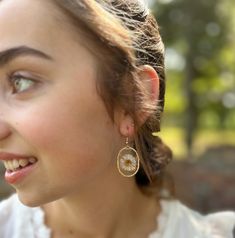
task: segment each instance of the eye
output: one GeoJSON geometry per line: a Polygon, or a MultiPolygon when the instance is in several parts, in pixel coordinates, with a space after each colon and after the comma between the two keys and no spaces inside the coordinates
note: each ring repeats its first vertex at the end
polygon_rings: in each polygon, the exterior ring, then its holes
{"type": "Polygon", "coordinates": [[[11,85],[13,94],[21,93],[26,91],[30,89],[36,82],[32,79],[31,79],[19,74],[15,75],[14,75],[9,78],[11,85]]]}

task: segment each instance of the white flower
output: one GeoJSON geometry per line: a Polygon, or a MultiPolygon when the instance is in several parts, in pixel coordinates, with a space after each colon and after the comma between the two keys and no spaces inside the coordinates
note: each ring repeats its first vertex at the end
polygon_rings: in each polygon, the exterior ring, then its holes
{"type": "Polygon", "coordinates": [[[137,162],[135,157],[131,154],[125,154],[120,160],[120,166],[122,170],[129,171],[129,172],[131,171],[135,171],[137,166],[137,162]]]}

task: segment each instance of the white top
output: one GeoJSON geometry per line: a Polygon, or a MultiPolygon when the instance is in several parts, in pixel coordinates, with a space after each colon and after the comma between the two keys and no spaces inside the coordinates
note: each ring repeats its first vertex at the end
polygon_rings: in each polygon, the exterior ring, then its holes
{"type": "MultiPolygon", "coordinates": [[[[162,210],[157,219],[158,225],[157,231],[152,233],[149,238],[227,238],[232,238],[233,229],[235,225],[235,212],[220,212],[204,216],[188,208],[176,200],[167,201],[162,199],[161,204],[162,210]]],[[[44,211],[39,207],[31,208],[23,205],[18,199],[17,195],[15,194],[0,203],[0,238],[50,238],[51,231],[44,223],[44,211]]]]}

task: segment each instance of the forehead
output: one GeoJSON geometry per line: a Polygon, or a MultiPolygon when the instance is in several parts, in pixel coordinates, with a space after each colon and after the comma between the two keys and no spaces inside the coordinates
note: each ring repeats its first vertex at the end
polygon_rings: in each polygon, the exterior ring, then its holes
{"type": "Polygon", "coordinates": [[[96,58],[87,45],[89,40],[79,29],[75,29],[69,22],[60,10],[49,0],[0,0],[0,52],[12,48],[20,46],[26,46],[40,50],[51,56],[59,63],[65,65],[69,62],[80,62],[80,67],[82,59],[83,64],[92,65],[95,71],[96,63],[96,58]]]}
{"type": "Polygon", "coordinates": [[[0,49],[11,47],[11,46],[16,44],[23,45],[28,44],[35,47],[39,44],[45,43],[49,44],[53,37],[53,31],[49,32],[51,37],[47,37],[49,30],[54,23],[54,31],[56,31],[56,25],[54,21],[52,16],[53,12],[53,8],[47,3],[43,0],[5,0],[0,2],[0,33],[1,37],[0,44],[0,49]]]}
{"type": "Polygon", "coordinates": [[[61,45],[70,40],[67,28],[62,26],[58,12],[59,10],[48,0],[4,0],[0,2],[0,51],[13,47],[21,45],[26,45],[34,48],[41,49],[46,49],[48,53],[52,54],[58,51],[58,47],[61,48],[61,45]]]}

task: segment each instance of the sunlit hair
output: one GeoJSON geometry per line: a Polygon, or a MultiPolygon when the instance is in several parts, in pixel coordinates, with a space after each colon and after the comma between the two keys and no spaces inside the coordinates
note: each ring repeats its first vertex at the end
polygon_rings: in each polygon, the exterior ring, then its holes
{"type": "Polygon", "coordinates": [[[160,121],[164,106],[165,83],[164,54],[164,48],[159,31],[158,25],[155,19],[141,0],[81,0],[52,0],[57,4],[64,14],[70,24],[80,33],[85,37],[84,43],[94,54],[98,58],[99,68],[99,73],[97,83],[97,89],[105,104],[111,118],[113,119],[113,107],[120,106],[126,110],[132,117],[135,123],[135,134],[134,145],[141,157],[141,168],[136,177],[136,181],[141,188],[150,188],[154,191],[154,186],[162,180],[162,172],[164,168],[171,160],[172,154],[168,147],[164,145],[159,137],[151,134],[160,130],[160,121]],[[160,87],[159,98],[157,102],[149,103],[149,95],[142,82],[139,76],[140,65],[151,65],[156,71],[160,79],[160,87]],[[150,116],[142,125],[139,116],[140,112],[147,112],[150,116]]]}

